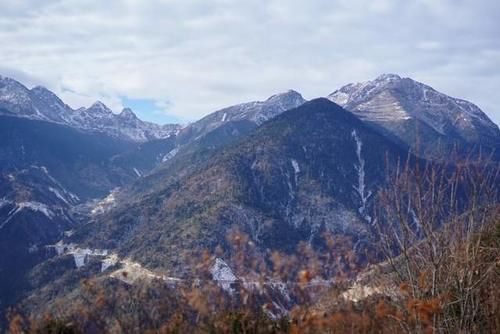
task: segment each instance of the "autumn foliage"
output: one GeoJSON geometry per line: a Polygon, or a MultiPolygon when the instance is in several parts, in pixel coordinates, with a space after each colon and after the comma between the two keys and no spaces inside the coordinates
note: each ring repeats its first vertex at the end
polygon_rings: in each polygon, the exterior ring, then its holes
{"type": "Polygon", "coordinates": [[[314,250],[308,243],[302,243],[294,254],[260,250],[249,237],[235,229],[229,231],[227,237],[231,248],[191,255],[194,272],[192,278],[173,284],[156,279],[127,284],[117,280],[97,278],[83,281],[79,294],[65,300],[55,313],[36,317],[24,316],[16,311],[11,314],[9,333],[309,333],[500,333],[500,211],[498,200],[498,166],[479,161],[450,166],[443,164],[431,164],[412,169],[402,166],[395,175],[389,175],[391,181],[378,194],[373,229],[375,255],[354,253],[352,239],[324,233],[324,246],[314,250]],[[211,279],[210,270],[215,258],[224,255],[239,280],[232,283],[229,292],[211,279]],[[367,258],[373,259],[372,264],[367,263],[367,258]]]}

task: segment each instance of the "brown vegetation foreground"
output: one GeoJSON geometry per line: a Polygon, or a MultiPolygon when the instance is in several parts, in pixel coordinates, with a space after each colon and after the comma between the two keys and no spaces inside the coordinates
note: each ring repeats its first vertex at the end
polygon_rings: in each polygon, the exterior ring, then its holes
{"type": "Polygon", "coordinates": [[[233,248],[228,262],[240,280],[225,290],[211,280],[209,269],[215,258],[206,253],[200,263],[193,264],[198,279],[171,284],[155,280],[130,285],[110,278],[99,278],[83,281],[79,293],[64,300],[59,312],[34,319],[11,314],[10,333],[306,333],[500,333],[500,327],[500,217],[500,207],[498,203],[498,168],[482,162],[468,162],[454,167],[431,165],[414,169],[404,168],[391,178],[392,182],[379,193],[373,222],[374,241],[379,252],[373,258],[386,259],[383,263],[360,269],[367,257],[354,253],[351,240],[326,234],[324,247],[314,250],[304,243],[294,256],[274,253],[261,254],[248,237],[234,230],[228,236],[233,248]]]}

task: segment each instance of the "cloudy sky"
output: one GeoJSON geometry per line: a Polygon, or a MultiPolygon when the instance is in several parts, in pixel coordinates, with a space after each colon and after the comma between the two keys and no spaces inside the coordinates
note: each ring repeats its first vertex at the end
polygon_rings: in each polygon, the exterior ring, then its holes
{"type": "Polygon", "coordinates": [[[126,0],[120,1],[84,0],[0,0],[0,74],[18,79],[28,86],[41,84],[53,90],[73,107],[87,106],[96,100],[101,100],[117,112],[124,106],[132,107],[142,118],[163,123],[171,121],[190,121],[222,107],[241,102],[263,99],[275,93],[292,88],[302,93],[308,99],[328,94],[346,83],[370,80],[382,73],[395,73],[422,81],[447,94],[472,101],[484,110],[496,123],[500,123],[500,0],[270,0],[264,1],[242,0],[126,0]]]}

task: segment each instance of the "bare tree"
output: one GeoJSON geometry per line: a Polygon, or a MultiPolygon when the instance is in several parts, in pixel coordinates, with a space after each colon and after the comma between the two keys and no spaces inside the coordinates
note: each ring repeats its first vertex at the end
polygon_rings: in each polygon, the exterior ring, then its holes
{"type": "Polygon", "coordinates": [[[483,303],[485,287],[498,281],[499,247],[485,241],[485,236],[498,225],[499,210],[498,197],[499,165],[486,159],[479,159],[451,164],[442,161],[424,164],[407,161],[401,168],[397,168],[387,186],[379,192],[375,224],[379,248],[385,257],[395,284],[401,286],[406,303],[402,305],[406,313],[404,328],[410,332],[425,332],[462,333],[477,332],[479,323],[494,312],[494,305],[483,303]]]}

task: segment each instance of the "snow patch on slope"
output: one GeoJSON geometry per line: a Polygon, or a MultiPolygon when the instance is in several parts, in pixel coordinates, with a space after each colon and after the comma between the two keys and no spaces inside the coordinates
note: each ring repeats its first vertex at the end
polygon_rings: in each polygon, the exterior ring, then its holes
{"type": "Polygon", "coordinates": [[[296,188],[298,184],[298,178],[299,174],[301,171],[298,163],[295,159],[291,159],[291,163],[295,173],[295,177],[294,179],[295,183],[296,188]]]}
{"type": "Polygon", "coordinates": [[[166,154],[165,155],[162,159],[162,162],[166,162],[167,161],[174,157],[179,152],[179,148],[177,147],[173,149],[166,154]]]}
{"type": "Polygon", "coordinates": [[[368,199],[371,197],[372,193],[371,191],[366,191],[365,178],[365,161],[362,157],[362,142],[357,133],[354,129],[351,134],[356,144],[356,154],[358,163],[353,166],[357,172],[358,178],[358,184],[353,187],[356,193],[360,200],[361,205],[358,209],[360,214],[367,222],[371,223],[371,218],[366,212],[367,207],[366,207],[368,199]]]}
{"type": "Polygon", "coordinates": [[[216,258],[214,265],[211,267],[210,272],[212,274],[212,278],[216,281],[221,288],[231,293],[233,292],[233,288],[231,286],[237,279],[236,277],[226,262],[219,258],[216,258]]]}
{"type": "Polygon", "coordinates": [[[57,197],[67,203],[67,204],[72,203],[77,203],[80,199],[78,196],[64,188],[61,183],[50,174],[48,170],[45,166],[42,166],[32,165],[31,168],[38,169],[42,171],[50,181],[54,183],[59,189],[59,190],[56,189],[52,187],[49,187],[49,191],[53,192],[57,197]]]}
{"type": "Polygon", "coordinates": [[[56,197],[65,203],[69,205],[70,204],[66,198],[60,193],[60,191],[54,188],[50,187],[48,187],[48,190],[53,193],[56,197]]]}
{"type": "Polygon", "coordinates": [[[133,170],[139,178],[140,177],[143,175],[138,171],[138,169],[134,167],[133,170]]]}
{"type": "Polygon", "coordinates": [[[15,215],[22,211],[26,209],[30,210],[34,212],[38,212],[44,215],[48,218],[51,219],[55,217],[55,213],[46,205],[42,203],[31,201],[33,202],[27,201],[29,202],[23,202],[17,203],[15,207],[8,213],[7,218],[1,225],[0,223],[0,229],[4,227],[15,215]]]}
{"type": "Polygon", "coordinates": [[[300,168],[298,163],[295,159],[291,159],[291,163],[293,167],[296,174],[300,173],[300,168]]]}
{"type": "Polygon", "coordinates": [[[50,210],[50,208],[46,205],[42,203],[38,202],[22,202],[17,204],[17,208],[16,212],[21,211],[19,210],[27,209],[44,214],[47,218],[51,219],[55,216],[54,212],[50,210]]]}

